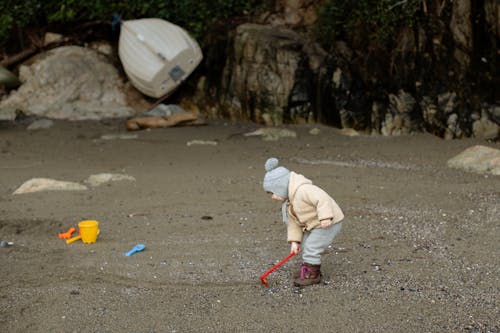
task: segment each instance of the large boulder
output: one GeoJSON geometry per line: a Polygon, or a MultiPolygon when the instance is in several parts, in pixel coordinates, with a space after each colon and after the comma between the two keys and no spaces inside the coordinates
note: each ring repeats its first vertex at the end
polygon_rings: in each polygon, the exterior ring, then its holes
{"type": "Polygon", "coordinates": [[[13,92],[0,102],[0,120],[13,120],[18,113],[30,116],[36,116],[57,119],[79,120],[128,117],[136,112],[127,105],[123,82],[117,70],[105,56],[94,50],[76,46],[65,46],[48,51],[30,65],[21,65],[19,72],[20,79],[23,83],[20,88],[13,92]]]}
{"type": "Polygon", "coordinates": [[[252,24],[244,24],[237,27],[232,53],[226,62],[222,83],[222,102],[227,107],[235,109],[236,113],[242,113],[244,117],[252,120],[269,124],[281,124],[285,118],[298,122],[302,119],[307,122],[312,114],[310,80],[314,72],[318,70],[325,55],[322,50],[307,42],[297,33],[288,29],[252,24]]]}

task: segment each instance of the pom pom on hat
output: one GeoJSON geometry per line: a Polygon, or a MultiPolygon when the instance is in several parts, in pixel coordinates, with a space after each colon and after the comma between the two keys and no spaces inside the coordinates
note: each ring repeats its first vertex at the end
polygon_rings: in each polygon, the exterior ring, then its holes
{"type": "Polygon", "coordinates": [[[266,173],[264,177],[263,186],[265,191],[273,193],[285,199],[288,198],[288,186],[290,175],[290,171],[287,169],[279,165],[278,159],[273,157],[268,159],[265,164],[266,173]]]}
{"type": "Polygon", "coordinates": [[[266,173],[267,172],[272,171],[274,169],[278,167],[279,163],[278,159],[276,158],[270,158],[266,161],[265,166],[266,173]]]}

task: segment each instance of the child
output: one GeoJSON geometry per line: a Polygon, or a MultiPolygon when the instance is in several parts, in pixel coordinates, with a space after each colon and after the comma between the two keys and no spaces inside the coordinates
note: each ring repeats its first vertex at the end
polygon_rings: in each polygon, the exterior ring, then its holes
{"type": "Polygon", "coordinates": [[[266,172],[263,183],[264,190],[272,195],[272,199],[282,202],[282,214],[283,220],[287,226],[287,238],[291,246],[291,252],[298,253],[302,246],[302,262],[300,273],[294,281],[295,286],[306,286],[319,283],[321,279],[321,255],[330,244],[341,229],[344,214],[335,201],[322,189],[312,184],[312,181],[279,165],[278,158],[269,158],[265,164],[266,172]]]}

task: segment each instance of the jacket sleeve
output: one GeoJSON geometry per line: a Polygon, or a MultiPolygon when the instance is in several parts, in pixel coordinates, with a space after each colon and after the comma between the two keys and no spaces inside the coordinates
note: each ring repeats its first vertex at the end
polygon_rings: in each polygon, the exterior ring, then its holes
{"type": "Polygon", "coordinates": [[[304,188],[303,193],[303,199],[308,203],[316,207],[317,215],[319,221],[332,218],[335,223],[338,222],[344,218],[344,215],[340,208],[331,196],[327,194],[324,190],[314,185],[309,185],[309,188],[304,188]]]}
{"type": "Polygon", "coordinates": [[[300,243],[302,242],[303,232],[302,227],[298,224],[296,219],[292,216],[289,214],[287,226],[287,238],[288,242],[296,242],[300,243]]]}

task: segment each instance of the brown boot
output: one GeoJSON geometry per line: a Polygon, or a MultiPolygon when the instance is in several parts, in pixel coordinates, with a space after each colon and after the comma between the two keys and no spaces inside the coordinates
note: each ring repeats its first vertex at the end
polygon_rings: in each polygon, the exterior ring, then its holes
{"type": "Polygon", "coordinates": [[[321,274],[320,269],[321,265],[314,265],[306,263],[303,263],[301,267],[300,274],[294,281],[294,285],[297,286],[307,286],[319,283],[321,279],[321,274]]]}

